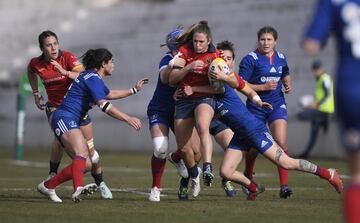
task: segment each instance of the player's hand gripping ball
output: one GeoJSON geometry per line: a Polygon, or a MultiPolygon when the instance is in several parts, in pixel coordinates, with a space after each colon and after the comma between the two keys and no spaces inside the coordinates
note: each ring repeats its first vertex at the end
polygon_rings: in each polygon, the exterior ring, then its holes
{"type": "Polygon", "coordinates": [[[222,74],[217,76],[221,77],[221,75],[225,75],[226,76],[230,74],[231,72],[226,62],[221,58],[215,58],[211,63],[208,70],[208,74],[210,85],[217,89],[222,88],[224,87],[224,83],[220,80],[219,79],[221,78],[216,79],[211,77],[210,74],[212,72],[219,74],[222,74]]]}

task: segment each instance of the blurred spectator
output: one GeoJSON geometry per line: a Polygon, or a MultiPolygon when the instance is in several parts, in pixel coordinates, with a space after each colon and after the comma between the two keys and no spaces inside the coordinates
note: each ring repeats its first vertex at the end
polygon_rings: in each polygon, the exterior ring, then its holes
{"type": "Polygon", "coordinates": [[[334,113],[334,103],[333,86],[333,82],[329,74],[325,73],[321,61],[317,60],[312,63],[312,72],[316,80],[314,95],[314,99],[312,102],[305,106],[303,111],[298,114],[298,118],[301,120],[310,121],[311,125],[310,137],[306,147],[302,154],[299,156],[302,158],[308,158],[308,157],[316,142],[318,135],[320,129],[323,128],[324,133],[327,133],[329,122],[330,115],[334,113]]]}

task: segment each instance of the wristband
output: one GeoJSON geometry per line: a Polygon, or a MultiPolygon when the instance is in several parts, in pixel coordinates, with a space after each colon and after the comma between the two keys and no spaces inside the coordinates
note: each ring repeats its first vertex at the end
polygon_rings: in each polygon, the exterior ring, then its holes
{"type": "Polygon", "coordinates": [[[130,90],[132,95],[136,94],[138,92],[136,88],[131,88],[130,90]]]}
{"type": "Polygon", "coordinates": [[[252,101],[255,103],[259,102],[260,100],[261,102],[261,97],[260,99],[259,95],[256,95],[252,97],[252,101]]]}
{"type": "Polygon", "coordinates": [[[34,90],[33,93],[34,96],[39,96],[39,91],[38,90],[34,90]]]}

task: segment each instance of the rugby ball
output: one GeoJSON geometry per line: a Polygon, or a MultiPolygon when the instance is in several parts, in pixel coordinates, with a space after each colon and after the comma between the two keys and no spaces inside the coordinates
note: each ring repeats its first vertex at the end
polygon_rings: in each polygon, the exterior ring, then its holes
{"type": "Polygon", "coordinates": [[[301,108],[308,108],[313,104],[315,100],[313,95],[308,94],[301,96],[299,99],[298,103],[301,108]]]}
{"type": "Polygon", "coordinates": [[[219,81],[210,77],[210,72],[217,72],[215,73],[222,71],[227,75],[230,74],[230,70],[226,62],[221,58],[215,58],[211,63],[209,66],[208,73],[208,74],[210,85],[217,89],[220,88],[224,87],[224,83],[221,81],[219,81]]]}

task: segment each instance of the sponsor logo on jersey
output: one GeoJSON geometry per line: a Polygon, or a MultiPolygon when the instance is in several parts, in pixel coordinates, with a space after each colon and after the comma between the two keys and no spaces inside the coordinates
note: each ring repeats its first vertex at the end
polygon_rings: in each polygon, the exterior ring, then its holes
{"type": "Polygon", "coordinates": [[[266,82],[273,81],[278,82],[280,79],[280,77],[269,77],[261,76],[260,78],[261,82],[265,83],[266,82]]]}
{"type": "Polygon", "coordinates": [[[279,107],[286,110],[287,108],[285,104],[283,104],[279,107]]]}
{"type": "Polygon", "coordinates": [[[273,138],[269,132],[264,132],[265,136],[272,142],[274,142],[273,138]]]}
{"type": "Polygon", "coordinates": [[[282,74],[282,66],[279,66],[278,69],[279,74],[282,74]]]}

